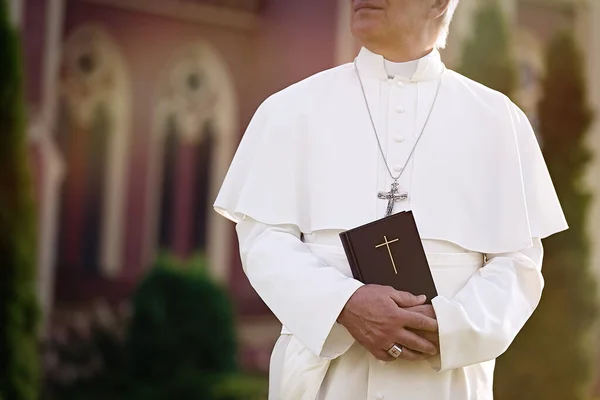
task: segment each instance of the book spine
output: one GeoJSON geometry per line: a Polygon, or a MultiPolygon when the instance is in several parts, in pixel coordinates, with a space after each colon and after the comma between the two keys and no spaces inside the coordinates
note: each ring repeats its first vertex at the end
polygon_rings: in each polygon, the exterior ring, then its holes
{"type": "Polygon", "coordinates": [[[348,238],[348,234],[346,232],[342,232],[340,235],[341,242],[346,254],[349,264],[352,273],[354,278],[364,283],[354,252],[351,244],[348,238]]]}

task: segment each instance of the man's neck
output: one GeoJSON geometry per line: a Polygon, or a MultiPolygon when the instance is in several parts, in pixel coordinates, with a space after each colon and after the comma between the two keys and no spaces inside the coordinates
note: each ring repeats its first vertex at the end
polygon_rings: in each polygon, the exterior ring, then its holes
{"type": "Polygon", "coordinates": [[[373,46],[365,45],[368,49],[374,53],[383,56],[387,60],[391,62],[398,63],[408,62],[420,59],[432,52],[434,46],[418,47],[409,47],[405,48],[401,46],[391,47],[385,46],[373,46]]]}

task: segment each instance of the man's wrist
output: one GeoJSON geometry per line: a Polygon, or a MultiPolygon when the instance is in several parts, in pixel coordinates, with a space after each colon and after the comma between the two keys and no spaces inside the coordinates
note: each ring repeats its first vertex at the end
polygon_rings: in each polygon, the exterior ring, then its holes
{"type": "Polygon", "coordinates": [[[347,320],[348,309],[350,301],[350,299],[344,306],[341,311],[336,320],[336,322],[342,325],[342,326],[346,326],[345,324],[346,318],[347,320]]]}
{"type": "Polygon", "coordinates": [[[357,292],[363,287],[361,286],[350,296],[341,311],[336,320],[336,322],[340,324],[345,327],[347,327],[345,323],[353,306],[354,300],[355,297],[357,292]]]}

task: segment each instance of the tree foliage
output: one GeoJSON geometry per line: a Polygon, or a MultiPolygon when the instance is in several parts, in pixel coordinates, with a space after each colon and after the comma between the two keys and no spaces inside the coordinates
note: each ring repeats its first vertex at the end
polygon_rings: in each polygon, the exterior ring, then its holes
{"type": "Polygon", "coordinates": [[[7,4],[5,0],[0,0],[0,195],[0,297],[0,398],[26,400],[37,400],[39,375],[37,329],[39,316],[35,291],[36,257],[35,219],[31,176],[27,161],[25,126],[24,121],[23,70],[21,62],[20,43],[8,17],[7,4]]]}
{"type": "Polygon", "coordinates": [[[542,83],[543,95],[538,108],[540,123],[539,131],[544,155],[570,228],[568,231],[552,236],[544,241],[545,254],[543,268],[546,283],[541,302],[531,318],[506,354],[498,360],[495,396],[499,400],[529,400],[533,398],[547,400],[588,400],[593,371],[592,362],[595,352],[592,345],[593,324],[597,313],[597,299],[595,279],[592,273],[589,260],[589,245],[586,233],[590,196],[582,184],[584,170],[590,160],[590,152],[585,148],[584,138],[591,121],[591,113],[586,101],[586,89],[582,57],[571,34],[563,32],[557,35],[548,46],[546,54],[546,74],[542,83]]]}
{"type": "Polygon", "coordinates": [[[461,63],[457,71],[466,76],[488,87],[501,92],[508,96],[513,93],[517,82],[517,73],[516,66],[512,52],[509,27],[501,5],[498,1],[487,1],[477,11],[474,17],[474,25],[471,37],[467,39],[462,55],[461,63]]]}

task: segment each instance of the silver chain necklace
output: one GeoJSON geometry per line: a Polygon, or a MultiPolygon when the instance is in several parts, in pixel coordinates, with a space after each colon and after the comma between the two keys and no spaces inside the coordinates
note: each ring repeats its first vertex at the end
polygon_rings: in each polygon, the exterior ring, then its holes
{"type": "Polygon", "coordinates": [[[432,104],[424,124],[411,151],[398,175],[394,176],[388,164],[387,159],[383,150],[369,106],[362,80],[355,59],[354,64],[355,69],[361,88],[366,107],[378,146],[388,172],[393,181],[389,192],[378,192],[378,198],[388,200],[388,202],[385,217],[389,216],[393,213],[393,209],[396,202],[408,199],[408,193],[399,191],[399,187],[398,180],[406,168],[419,142],[428,123],[438,96],[445,71],[444,69],[440,78],[432,104]]]}

